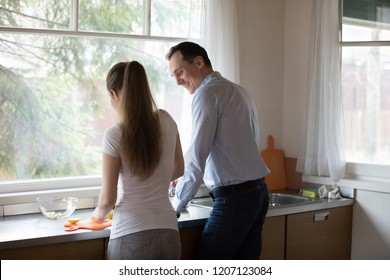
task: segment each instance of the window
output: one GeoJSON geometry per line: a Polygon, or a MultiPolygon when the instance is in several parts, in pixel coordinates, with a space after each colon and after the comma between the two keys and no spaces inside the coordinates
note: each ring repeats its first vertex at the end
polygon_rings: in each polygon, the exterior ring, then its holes
{"type": "Polygon", "coordinates": [[[80,186],[80,182],[87,182],[92,185],[99,181],[101,170],[101,143],[103,131],[115,122],[115,114],[111,109],[105,85],[105,76],[111,66],[118,61],[138,60],[145,66],[155,99],[158,105],[171,113],[185,138],[185,122],[187,111],[182,109],[187,94],[175,84],[169,73],[165,53],[172,45],[189,38],[195,40],[200,37],[200,12],[201,0],[184,1],[176,0],[121,0],[117,1],[101,0],[16,1],[0,0],[0,193],[5,184],[12,189],[17,182],[28,181],[46,182],[49,188],[53,188],[61,182],[69,182],[71,178],[76,180],[74,184],[60,183],[61,186],[80,186]]]}
{"type": "Polygon", "coordinates": [[[369,164],[390,165],[390,43],[390,0],[343,0],[342,32],[342,88],[346,126],[346,156],[348,162],[369,164]]]}

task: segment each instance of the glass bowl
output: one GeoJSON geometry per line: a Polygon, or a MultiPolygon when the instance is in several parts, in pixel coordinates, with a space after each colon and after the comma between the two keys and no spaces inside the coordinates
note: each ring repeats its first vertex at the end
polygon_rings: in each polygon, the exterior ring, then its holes
{"type": "Polygon", "coordinates": [[[76,208],[77,202],[77,198],[73,197],[56,197],[47,196],[43,197],[38,197],[37,202],[41,211],[43,215],[50,219],[59,219],[66,218],[73,214],[76,208]]]}

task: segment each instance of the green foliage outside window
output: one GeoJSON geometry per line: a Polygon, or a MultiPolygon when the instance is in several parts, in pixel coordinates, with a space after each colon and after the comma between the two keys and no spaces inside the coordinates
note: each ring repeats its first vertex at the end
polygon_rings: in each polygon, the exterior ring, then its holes
{"type": "MultiPolygon", "coordinates": [[[[169,75],[165,59],[163,54],[174,41],[150,40],[141,36],[145,31],[145,17],[143,0],[92,1],[80,0],[79,25],[81,32],[99,32],[100,36],[80,36],[71,30],[72,26],[71,0],[53,1],[40,1],[36,0],[20,1],[0,0],[0,26],[8,28],[5,32],[0,32],[0,181],[77,176],[100,174],[101,144],[102,132],[115,121],[115,115],[111,110],[105,86],[105,76],[109,68],[118,61],[137,60],[144,64],[157,102],[163,103],[167,96],[177,89],[169,75]],[[136,39],[113,36],[101,36],[105,32],[141,35],[136,39]],[[9,27],[26,28],[39,28],[38,34],[30,31],[14,32],[9,27]]],[[[177,1],[175,9],[179,20],[183,12],[192,8],[191,1],[177,1]]],[[[156,1],[161,10],[172,8],[173,1],[168,1],[172,7],[162,5],[163,1],[156,1]]],[[[157,29],[164,29],[164,19],[154,18],[155,24],[161,24],[157,29]]],[[[160,15],[169,15],[171,21],[177,16],[166,10],[160,11],[160,15]]]]}

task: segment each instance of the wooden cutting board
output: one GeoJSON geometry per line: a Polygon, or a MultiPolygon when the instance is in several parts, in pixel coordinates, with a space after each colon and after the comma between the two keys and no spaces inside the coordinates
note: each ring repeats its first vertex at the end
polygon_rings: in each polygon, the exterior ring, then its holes
{"type": "Polygon", "coordinates": [[[274,146],[274,141],[273,136],[269,135],[267,140],[268,146],[266,150],[261,151],[261,154],[265,163],[270,171],[270,174],[265,177],[265,180],[267,184],[269,191],[282,190],[286,189],[286,177],[285,172],[284,155],[284,151],[280,149],[276,149],[274,146]]]}

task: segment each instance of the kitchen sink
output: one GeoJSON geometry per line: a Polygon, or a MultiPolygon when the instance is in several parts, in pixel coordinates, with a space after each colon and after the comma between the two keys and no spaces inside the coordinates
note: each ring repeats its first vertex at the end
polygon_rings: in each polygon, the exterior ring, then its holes
{"type": "Polygon", "coordinates": [[[210,208],[210,210],[213,206],[213,202],[211,197],[207,197],[203,198],[193,198],[195,199],[191,200],[190,205],[200,207],[206,208],[210,208]]]}
{"type": "MultiPolygon", "coordinates": [[[[269,207],[278,207],[298,205],[316,202],[320,200],[297,195],[281,193],[269,193],[270,197],[269,203],[269,207]]],[[[211,198],[212,197],[205,197],[203,198],[194,198],[190,203],[190,205],[200,207],[207,208],[211,209],[213,206],[213,202],[211,198]]]]}
{"type": "Polygon", "coordinates": [[[309,203],[318,201],[318,199],[315,199],[298,195],[287,194],[277,193],[270,193],[269,207],[270,206],[275,207],[287,205],[296,204],[309,203]]]}

